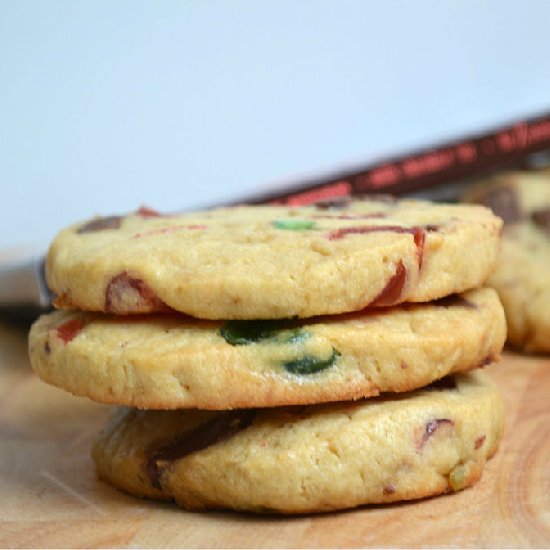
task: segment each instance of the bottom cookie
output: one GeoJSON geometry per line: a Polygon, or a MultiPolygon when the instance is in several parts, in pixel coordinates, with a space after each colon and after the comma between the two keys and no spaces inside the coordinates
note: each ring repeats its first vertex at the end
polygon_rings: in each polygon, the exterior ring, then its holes
{"type": "Polygon", "coordinates": [[[173,501],[190,510],[219,509],[246,510],[259,513],[309,513],[350,508],[365,504],[415,499],[460,490],[472,485],[480,478],[485,462],[496,452],[503,428],[503,405],[497,391],[484,373],[476,372],[449,377],[416,392],[359,401],[320,405],[219,412],[191,410],[169,411],[142,411],[126,408],[119,409],[104,428],[93,448],[93,455],[100,478],[127,492],[139,496],[173,501]]]}

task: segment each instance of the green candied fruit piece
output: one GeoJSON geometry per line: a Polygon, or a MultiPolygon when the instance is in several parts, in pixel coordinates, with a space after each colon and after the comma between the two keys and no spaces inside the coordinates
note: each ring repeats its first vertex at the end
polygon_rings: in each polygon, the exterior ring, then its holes
{"type": "Polygon", "coordinates": [[[449,476],[449,482],[451,489],[455,492],[459,491],[464,488],[465,484],[465,468],[463,464],[459,464],[452,470],[449,476]]]}
{"type": "Polygon", "coordinates": [[[330,367],[336,362],[337,358],[342,355],[334,348],[332,354],[328,359],[321,359],[309,355],[302,358],[283,363],[283,367],[289,372],[293,374],[305,375],[317,373],[330,367]]]}
{"type": "Polygon", "coordinates": [[[271,223],[275,228],[285,230],[298,231],[307,230],[315,228],[316,222],[312,220],[286,219],[282,220],[276,220],[271,223]]]}
{"type": "Polygon", "coordinates": [[[250,321],[230,321],[224,324],[220,330],[220,334],[230,345],[247,345],[264,341],[266,340],[284,344],[293,344],[303,340],[309,337],[309,333],[300,328],[291,328],[291,321],[285,320],[270,320],[250,321]]]}

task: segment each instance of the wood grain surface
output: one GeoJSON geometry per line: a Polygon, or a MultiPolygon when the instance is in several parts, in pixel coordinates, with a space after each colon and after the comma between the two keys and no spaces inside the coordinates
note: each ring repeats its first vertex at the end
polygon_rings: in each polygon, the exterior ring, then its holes
{"type": "Polygon", "coordinates": [[[0,523],[0,547],[359,547],[418,546],[469,547],[549,547],[550,541],[550,358],[506,354],[501,362],[486,368],[500,388],[506,404],[506,431],[500,450],[487,466],[482,480],[473,488],[456,494],[396,505],[366,507],[341,513],[295,517],[268,517],[231,513],[188,513],[173,506],[136,499],[119,492],[97,480],[89,454],[91,442],[110,412],[110,407],[72,396],[39,381],[32,372],[27,359],[25,330],[0,324],[0,523]]]}

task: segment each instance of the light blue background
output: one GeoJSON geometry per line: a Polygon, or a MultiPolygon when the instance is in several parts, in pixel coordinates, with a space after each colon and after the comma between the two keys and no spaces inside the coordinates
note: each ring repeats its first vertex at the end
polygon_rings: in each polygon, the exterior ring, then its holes
{"type": "Polygon", "coordinates": [[[245,195],[294,177],[372,159],[496,125],[526,115],[550,109],[550,1],[431,1],[411,2],[239,0],[167,1],[0,1],[0,248],[27,243],[45,245],[61,226],[92,215],[126,212],[144,204],[163,210],[195,207],[245,195]]]}

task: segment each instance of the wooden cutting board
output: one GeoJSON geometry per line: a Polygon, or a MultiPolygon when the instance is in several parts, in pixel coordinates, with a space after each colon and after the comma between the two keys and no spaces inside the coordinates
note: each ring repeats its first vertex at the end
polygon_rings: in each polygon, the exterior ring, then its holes
{"type": "Polygon", "coordinates": [[[507,353],[501,363],[486,368],[502,391],[507,411],[506,433],[500,450],[487,467],[480,483],[473,488],[456,494],[396,505],[367,507],[341,513],[296,517],[267,517],[230,513],[188,513],[172,505],[155,503],[126,496],[97,480],[89,454],[91,442],[110,412],[110,407],[72,396],[39,381],[30,370],[26,350],[26,333],[0,324],[0,547],[358,547],[373,546],[550,547],[550,358],[521,356],[507,353]]]}

